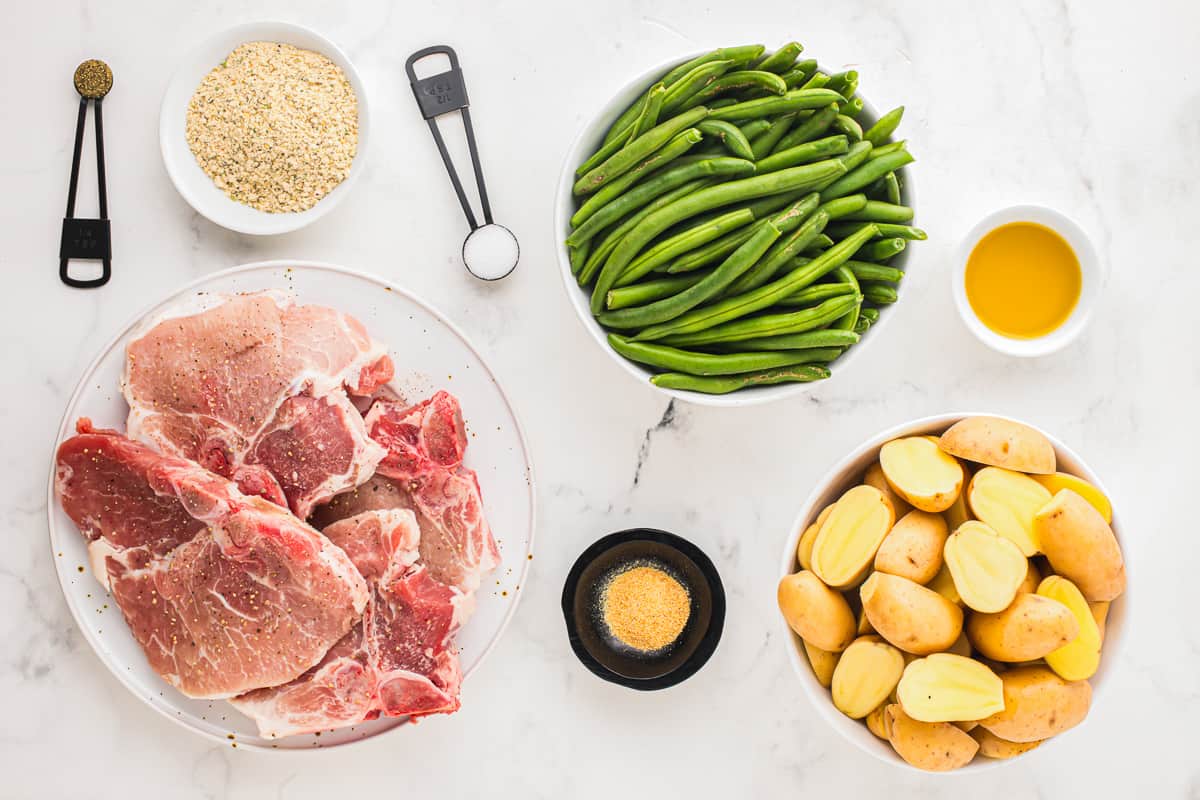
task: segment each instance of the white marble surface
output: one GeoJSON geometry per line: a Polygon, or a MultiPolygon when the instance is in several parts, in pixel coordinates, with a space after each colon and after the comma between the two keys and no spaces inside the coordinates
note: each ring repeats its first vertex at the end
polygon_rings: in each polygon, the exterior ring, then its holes
{"type": "Polygon", "coordinates": [[[1197,481],[1195,412],[1200,405],[1200,272],[1197,268],[1200,102],[1194,43],[1200,12],[1190,1],[920,2],[769,0],[746,4],[621,1],[589,4],[276,0],[198,3],[5,1],[0,26],[0,190],[0,338],[3,342],[2,518],[7,544],[0,572],[0,797],[329,798],[385,793],[415,797],[795,796],[807,792],[936,797],[1200,797],[1195,720],[1200,716],[1200,541],[1187,506],[1197,481]],[[119,686],[78,636],[56,584],[46,543],[45,482],[53,434],[70,389],[98,346],[135,312],[195,276],[241,262],[287,256],[328,260],[379,272],[416,290],[451,314],[491,355],[526,422],[541,485],[539,539],[531,582],[507,637],[466,686],[461,713],[346,749],[287,757],[215,747],[155,715],[119,686]],[[631,75],[683,51],[753,41],[776,43],[795,37],[828,66],[858,68],[864,92],[882,108],[905,102],[921,223],[932,236],[917,252],[889,338],[806,398],[745,411],[673,406],[633,381],[593,345],[563,299],[551,233],[552,190],[567,144],[593,108],[631,75]],[[1083,730],[1053,748],[976,777],[927,778],[879,764],[827,732],[788,668],[779,635],[773,593],[779,549],[803,494],[846,449],[885,425],[952,409],[991,409],[1042,424],[1076,447],[1106,480],[1125,520],[1136,599],[1122,668],[1083,730]],[[304,232],[268,240],[233,235],[197,218],[173,191],[158,157],[156,111],[177,53],[226,25],[273,16],[313,26],[344,46],[369,85],[376,126],[368,173],[340,208],[304,232]],[[632,524],[663,526],[692,537],[719,562],[730,597],[725,639],[712,662],[690,682],[646,696],[597,681],[569,652],[558,605],[561,583],[575,554],[599,535],[632,524]],[[949,261],[956,239],[985,211],[1023,200],[1051,204],[1076,216],[1093,235],[1112,277],[1083,340],[1053,357],[1021,363],[993,354],[971,339],[951,308],[949,261]],[[497,216],[519,234],[524,249],[518,273],[496,287],[478,284],[456,262],[463,224],[403,78],[402,59],[418,47],[445,40],[462,54],[497,216]],[[78,61],[94,55],[113,65],[117,86],[105,104],[116,278],[97,293],[70,290],[57,283],[55,259],[76,109],[68,78],[78,61]]]}

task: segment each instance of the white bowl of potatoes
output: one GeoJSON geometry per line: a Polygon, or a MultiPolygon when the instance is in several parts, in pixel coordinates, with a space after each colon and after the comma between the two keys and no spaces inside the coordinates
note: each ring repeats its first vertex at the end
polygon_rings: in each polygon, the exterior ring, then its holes
{"type": "Polygon", "coordinates": [[[811,702],[834,729],[869,754],[902,767],[939,772],[980,770],[1039,748],[1082,724],[1119,656],[1123,624],[1128,612],[1127,571],[1118,522],[1101,482],[1074,452],[1051,436],[1016,420],[989,414],[950,414],[916,420],[872,436],[841,461],[813,491],[800,511],[782,557],[778,599],[791,661],[811,702]]]}

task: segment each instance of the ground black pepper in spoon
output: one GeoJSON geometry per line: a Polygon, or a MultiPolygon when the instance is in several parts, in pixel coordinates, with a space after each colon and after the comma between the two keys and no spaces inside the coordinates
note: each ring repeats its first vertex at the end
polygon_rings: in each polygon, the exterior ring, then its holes
{"type": "Polygon", "coordinates": [[[103,145],[102,100],[112,88],[113,78],[111,70],[102,60],[90,59],[80,64],[75,71],[73,81],[80,98],[66,212],[63,222],[60,244],[60,260],[59,277],[64,284],[77,288],[95,288],[105,285],[111,277],[111,243],[107,204],[105,163],[103,145]],[[99,218],[75,218],[74,213],[85,123],[89,102],[94,103],[99,211],[99,218]],[[101,276],[93,279],[78,279],[70,276],[69,263],[72,259],[99,260],[102,264],[101,276]]]}
{"type": "Polygon", "coordinates": [[[426,47],[412,54],[406,62],[406,71],[419,107],[430,128],[440,155],[471,230],[463,244],[462,255],[465,267],[476,277],[490,281],[506,277],[515,267],[519,258],[519,244],[511,230],[494,222],[472,126],[464,78],[455,51],[447,45],[426,47]],[[444,142],[436,118],[456,110],[460,110],[484,218],[483,226],[478,223],[444,142]],[[451,70],[424,78],[417,78],[415,68],[417,62],[431,55],[446,55],[450,62],[451,70]]]}

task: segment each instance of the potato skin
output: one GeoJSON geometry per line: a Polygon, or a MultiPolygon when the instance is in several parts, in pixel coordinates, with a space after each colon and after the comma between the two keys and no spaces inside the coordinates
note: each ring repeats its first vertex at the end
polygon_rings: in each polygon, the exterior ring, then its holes
{"type": "Polygon", "coordinates": [[[915,767],[929,771],[950,771],[964,766],[972,760],[979,748],[976,740],[956,726],[948,722],[926,723],[917,721],[908,716],[898,704],[890,704],[885,711],[886,721],[883,727],[889,731],[889,740],[894,750],[908,763],[915,767]]]}
{"type": "Polygon", "coordinates": [[[1072,489],[1096,508],[1107,523],[1111,525],[1112,519],[1112,508],[1110,500],[1093,485],[1076,476],[1067,473],[1057,472],[1051,475],[1038,475],[1032,477],[1053,494],[1064,488],[1072,489]]]}
{"type": "Polygon", "coordinates": [[[860,595],[865,613],[873,628],[890,643],[904,651],[916,655],[924,655],[947,650],[954,644],[962,630],[963,613],[959,607],[936,592],[906,578],[875,571],[860,588],[860,595]]]}
{"type": "Polygon", "coordinates": [[[936,575],[943,562],[942,554],[948,535],[948,525],[941,515],[912,510],[896,522],[876,552],[874,568],[879,571],[901,576],[920,584],[926,584],[936,575]]]}
{"type": "Polygon", "coordinates": [[[1054,571],[1073,582],[1088,601],[1112,601],[1124,592],[1126,579],[1123,558],[1119,545],[1111,528],[1096,509],[1082,497],[1070,489],[1062,489],[1035,514],[1033,524],[1035,534],[1054,571]]]}
{"type": "Polygon", "coordinates": [[[1038,747],[1043,740],[1022,743],[1012,742],[1002,739],[984,728],[977,726],[969,732],[979,745],[978,755],[994,759],[1009,759],[1030,751],[1038,747]]]}
{"type": "Polygon", "coordinates": [[[905,499],[895,492],[887,481],[880,463],[876,460],[866,471],[863,478],[863,483],[878,489],[892,506],[895,519],[899,519],[912,510],[912,506],[905,499]]]}
{"type": "Polygon", "coordinates": [[[841,654],[820,649],[801,639],[807,657],[815,676],[822,687],[829,688],[832,682],[833,674],[841,654]]]}
{"type": "Polygon", "coordinates": [[[777,600],[781,611],[790,628],[804,640],[823,650],[838,653],[845,649],[855,638],[857,625],[854,615],[844,597],[821,582],[817,576],[808,570],[781,578],[777,591],[777,600]]]}
{"type": "Polygon", "coordinates": [[[952,455],[970,461],[1032,474],[1053,474],[1056,470],[1056,459],[1053,446],[1045,436],[1031,427],[1012,421],[994,417],[980,416],[961,420],[942,434],[939,445],[942,450],[952,455]]]}
{"type": "Polygon", "coordinates": [[[821,527],[832,511],[836,503],[830,503],[818,515],[815,521],[806,528],[799,539],[797,549],[797,560],[803,570],[811,570],[811,556],[813,545],[821,527]]]}
{"type": "Polygon", "coordinates": [[[1008,742],[1029,743],[1045,739],[1063,732],[1079,724],[1087,715],[1091,700],[1091,685],[1086,681],[1066,682],[1045,665],[1016,667],[1001,673],[1006,709],[980,721],[980,726],[1008,742]]]}
{"type": "Polygon", "coordinates": [[[1050,598],[1031,593],[1019,593],[1011,605],[997,614],[972,613],[966,624],[966,633],[973,647],[985,657],[1001,662],[1021,662],[1039,659],[1073,640],[1079,633],[1078,621],[1066,606],[1050,598]]]}

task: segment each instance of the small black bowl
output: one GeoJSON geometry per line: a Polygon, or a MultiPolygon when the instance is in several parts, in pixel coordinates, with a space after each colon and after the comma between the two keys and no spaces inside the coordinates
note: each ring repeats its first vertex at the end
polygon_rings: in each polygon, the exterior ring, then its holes
{"type": "Polygon", "coordinates": [[[639,690],[657,690],[678,684],[697,672],[715,651],[722,634],[725,614],[725,595],[719,575],[711,560],[691,542],[661,530],[637,528],[611,534],[600,539],[581,554],[568,574],[562,596],[562,608],[572,649],[581,662],[594,674],[608,681],[639,690]],[[684,585],[691,599],[689,619],[679,637],[662,650],[645,653],[627,647],[614,640],[601,621],[599,595],[606,579],[616,571],[630,565],[648,565],[662,569],[684,585]]]}

